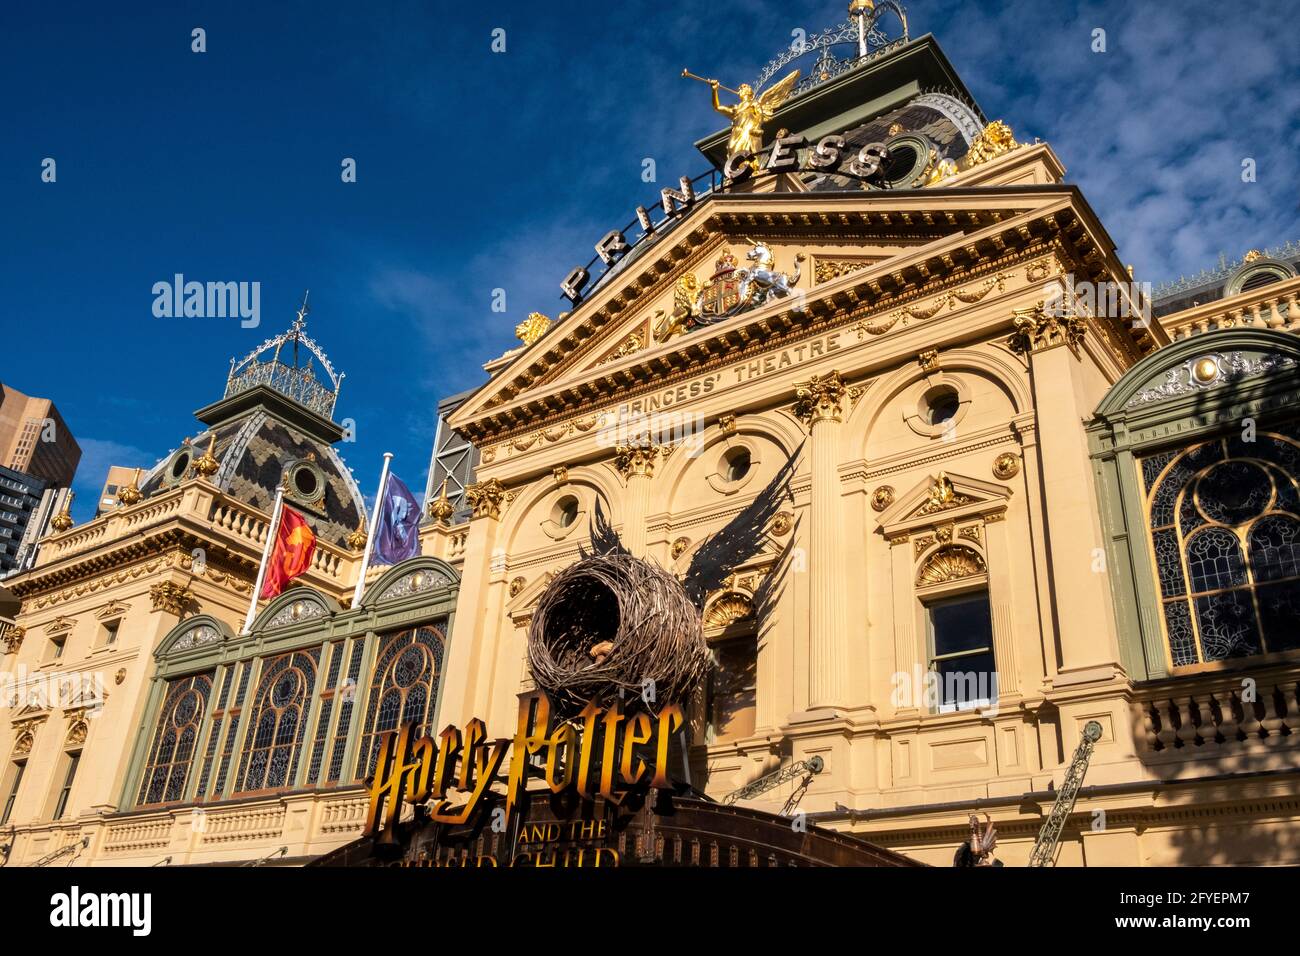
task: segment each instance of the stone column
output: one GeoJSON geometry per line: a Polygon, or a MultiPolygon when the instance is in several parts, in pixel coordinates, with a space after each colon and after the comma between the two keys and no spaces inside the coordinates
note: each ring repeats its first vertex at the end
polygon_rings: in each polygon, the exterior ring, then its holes
{"type": "Polygon", "coordinates": [[[809,657],[810,709],[844,706],[849,702],[848,686],[851,658],[844,612],[843,538],[840,483],[838,478],[839,444],[843,402],[846,390],[836,371],[798,385],[794,412],[810,429],[811,487],[809,517],[811,546],[807,561],[810,578],[810,652],[809,657]]]}
{"type": "Polygon", "coordinates": [[[616,447],[615,466],[623,476],[626,484],[626,490],[622,537],[623,543],[634,556],[645,558],[647,550],[647,529],[646,524],[650,498],[650,485],[654,470],[655,461],[661,451],[660,447],[648,442],[616,447]]]}
{"type": "Polygon", "coordinates": [[[1052,683],[1059,685],[1107,679],[1122,671],[1104,565],[1099,567],[1096,553],[1103,544],[1090,457],[1081,421],[1093,410],[1081,365],[1084,320],[1073,316],[1055,316],[1040,306],[1015,313],[1015,332],[1009,343],[1012,349],[1028,357],[1034,395],[1047,548],[1050,565],[1061,672],[1052,683]]]}

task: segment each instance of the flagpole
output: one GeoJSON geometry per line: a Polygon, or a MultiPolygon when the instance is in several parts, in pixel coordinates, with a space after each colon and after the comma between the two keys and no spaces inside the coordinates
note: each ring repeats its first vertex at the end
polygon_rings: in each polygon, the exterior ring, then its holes
{"type": "Polygon", "coordinates": [[[368,537],[352,602],[352,608],[359,607],[364,590],[367,571],[373,546],[379,531],[379,520],[383,505],[387,482],[390,471],[390,463],[394,453],[384,453],[384,460],[377,494],[370,524],[370,533],[368,537]]]}
{"type": "Polygon", "coordinates": [[[282,485],[277,490],[271,520],[257,577],[253,590],[247,614],[241,634],[249,634],[256,613],[257,604],[264,579],[267,562],[272,551],[278,531],[279,522],[282,514],[283,496],[284,489],[282,485]]]}

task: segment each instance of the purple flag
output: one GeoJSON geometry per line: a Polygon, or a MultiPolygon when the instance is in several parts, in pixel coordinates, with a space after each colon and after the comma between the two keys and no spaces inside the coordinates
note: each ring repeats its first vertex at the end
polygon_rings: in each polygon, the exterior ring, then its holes
{"type": "Polygon", "coordinates": [[[420,508],[408,488],[397,476],[390,473],[387,480],[376,529],[372,558],[376,563],[395,564],[419,554],[418,527],[421,517],[420,508]]]}

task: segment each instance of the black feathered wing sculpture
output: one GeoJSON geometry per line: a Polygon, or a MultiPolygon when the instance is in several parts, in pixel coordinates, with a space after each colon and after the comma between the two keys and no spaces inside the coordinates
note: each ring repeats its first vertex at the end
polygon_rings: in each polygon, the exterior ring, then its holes
{"type": "Polygon", "coordinates": [[[610,521],[604,509],[601,498],[597,496],[590,532],[591,552],[580,546],[579,551],[580,558],[584,559],[593,556],[611,555],[616,554],[625,555],[630,553],[623,544],[619,534],[610,521]]]}
{"type": "Polygon", "coordinates": [[[766,536],[766,530],[784,500],[790,497],[789,482],[795,470],[802,448],[801,444],[763,490],[725,526],[705,540],[695,553],[682,581],[686,594],[697,607],[702,608],[707,596],[723,585],[734,570],[759,553],[766,536]]]}

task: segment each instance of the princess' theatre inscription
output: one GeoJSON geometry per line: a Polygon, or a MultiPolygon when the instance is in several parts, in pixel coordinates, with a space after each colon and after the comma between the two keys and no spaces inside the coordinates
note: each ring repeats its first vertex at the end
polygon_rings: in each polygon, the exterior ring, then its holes
{"type": "Polygon", "coordinates": [[[695,398],[707,396],[720,388],[750,383],[772,374],[824,357],[840,350],[843,331],[834,331],[812,340],[794,345],[681,384],[620,405],[616,414],[620,419],[632,415],[644,415],[681,404],[695,398]]]}

